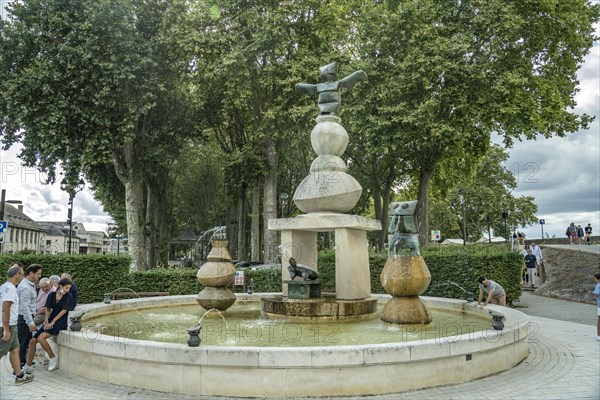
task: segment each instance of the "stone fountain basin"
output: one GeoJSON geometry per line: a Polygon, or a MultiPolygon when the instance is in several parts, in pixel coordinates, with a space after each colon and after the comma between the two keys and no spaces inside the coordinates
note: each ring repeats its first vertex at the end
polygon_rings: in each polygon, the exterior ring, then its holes
{"type": "MultiPolygon", "coordinates": [[[[191,395],[246,397],[283,397],[369,395],[402,392],[422,388],[467,382],[512,368],[529,355],[528,338],[534,332],[526,315],[513,309],[497,306],[488,306],[484,310],[462,300],[421,297],[429,307],[453,309],[489,315],[489,309],[505,317],[503,331],[487,330],[454,336],[428,338],[420,341],[365,345],[304,347],[237,347],[229,346],[189,347],[185,344],[176,344],[121,338],[84,330],[79,332],[64,331],[57,337],[60,369],[65,372],[102,382],[158,391],[191,395]]],[[[84,319],[103,314],[136,309],[197,303],[195,295],[120,300],[109,304],[99,303],[79,306],[75,312],[86,312],[84,319]]],[[[277,295],[279,293],[259,293],[250,295],[238,294],[238,302],[259,301],[261,297],[277,295]]],[[[383,303],[391,297],[386,295],[373,295],[383,303]]]]}

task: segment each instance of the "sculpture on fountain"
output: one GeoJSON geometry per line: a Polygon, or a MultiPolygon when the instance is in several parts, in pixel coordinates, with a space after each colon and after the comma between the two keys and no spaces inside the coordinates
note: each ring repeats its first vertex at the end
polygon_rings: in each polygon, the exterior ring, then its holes
{"type": "Polygon", "coordinates": [[[425,291],[431,282],[431,275],[420,253],[418,237],[419,230],[415,214],[418,201],[392,203],[390,207],[390,221],[388,241],[389,245],[388,258],[379,278],[386,292],[393,296],[391,300],[387,302],[383,309],[381,319],[387,322],[409,324],[422,324],[431,322],[431,315],[423,302],[419,299],[419,295],[425,291]]]}
{"type": "Polygon", "coordinates": [[[304,285],[297,280],[288,280],[282,268],[282,281],[283,301],[263,301],[263,314],[290,313],[304,317],[360,318],[373,317],[376,312],[376,300],[371,298],[367,232],[381,229],[380,221],[348,214],[354,207],[362,194],[362,188],[356,179],[347,173],[346,163],[341,157],[347,148],[349,137],[337,114],[341,106],[340,88],[352,89],[358,82],[368,79],[365,71],[357,71],[340,80],[336,80],[339,68],[339,64],[334,62],[320,68],[319,73],[324,82],[315,84],[300,83],[295,86],[296,91],[318,96],[319,115],[311,132],[311,144],[317,156],[312,162],[309,173],[296,189],[293,198],[295,205],[304,213],[294,218],[271,219],[268,223],[269,230],[281,231],[282,265],[292,264],[292,260],[317,271],[317,232],[334,232],[336,245],[336,267],[335,300],[328,303],[314,297],[297,297],[296,289],[303,291],[302,296],[307,296],[314,284],[308,279],[304,285]],[[287,297],[302,303],[291,306],[287,297]],[[290,291],[290,281],[294,288],[290,291]]]}
{"type": "Polygon", "coordinates": [[[197,278],[200,283],[206,287],[198,294],[197,300],[198,304],[206,310],[216,309],[222,311],[232,306],[236,300],[235,294],[229,288],[233,283],[235,272],[235,268],[231,261],[231,257],[227,249],[227,242],[224,231],[217,235],[213,235],[213,239],[211,240],[212,248],[207,258],[209,260],[199,268],[197,278]]]}

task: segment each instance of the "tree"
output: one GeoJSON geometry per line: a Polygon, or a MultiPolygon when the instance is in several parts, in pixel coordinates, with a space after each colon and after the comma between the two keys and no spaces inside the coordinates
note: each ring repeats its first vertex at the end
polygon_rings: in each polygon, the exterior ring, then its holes
{"type": "MultiPolygon", "coordinates": [[[[197,19],[194,24],[196,34],[190,44],[196,51],[195,83],[199,89],[209,91],[196,93],[200,103],[211,107],[212,121],[206,121],[212,132],[228,138],[236,138],[238,145],[253,146],[249,153],[261,155],[260,169],[263,187],[262,200],[263,237],[264,241],[262,260],[273,263],[277,257],[277,232],[267,230],[268,220],[277,217],[278,175],[281,158],[286,156],[286,144],[298,136],[308,134],[307,102],[293,92],[294,84],[309,77],[313,79],[323,60],[333,57],[336,30],[343,25],[338,6],[310,0],[267,2],[258,0],[237,2],[215,0],[209,4],[199,3],[197,7],[197,19]]],[[[312,110],[312,119],[317,113],[312,110]]]]}
{"type": "Polygon", "coordinates": [[[593,23],[598,21],[599,7],[584,0],[561,2],[488,0],[484,1],[407,0],[402,2],[381,1],[364,3],[356,22],[357,34],[356,64],[361,65],[368,63],[372,70],[365,68],[372,78],[368,102],[380,105],[364,122],[378,133],[370,138],[386,137],[381,142],[383,147],[393,143],[401,144],[400,153],[404,162],[412,168],[412,178],[418,181],[420,241],[426,243],[428,236],[429,198],[431,179],[444,160],[455,159],[475,160],[488,151],[491,132],[498,132],[508,147],[514,139],[559,136],[590,126],[591,117],[573,113],[577,82],[575,73],[594,41],[593,23]]]}
{"type": "Polygon", "coordinates": [[[516,181],[514,175],[503,164],[508,158],[507,152],[498,145],[493,145],[485,156],[476,162],[473,171],[461,171],[450,165],[442,165],[432,179],[432,186],[430,214],[431,227],[441,231],[444,237],[450,237],[454,238],[463,236],[461,204],[458,193],[462,187],[465,191],[465,209],[467,240],[472,242],[480,239],[482,235],[487,236],[488,228],[493,229],[497,237],[505,235],[503,221],[501,217],[504,210],[509,212],[509,222],[511,226],[520,226],[524,227],[536,221],[536,214],[537,208],[532,197],[528,196],[514,197],[512,192],[516,187],[516,181]],[[451,170],[456,173],[448,176],[451,170]]]}
{"type": "MultiPolygon", "coordinates": [[[[47,174],[50,182],[56,180],[56,168],[59,164],[64,171],[66,184],[73,185],[82,173],[111,164],[124,189],[128,240],[133,270],[145,268],[147,256],[153,257],[156,247],[155,232],[165,230],[158,216],[166,213],[160,190],[165,186],[166,167],[178,147],[177,142],[194,132],[194,114],[184,99],[187,88],[181,80],[189,65],[189,60],[175,40],[185,25],[180,22],[186,15],[185,1],[137,0],[100,1],[82,0],[35,0],[11,5],[12,21],[2,24],[0,34],[0,108],[2,140],[5,146],[21,141],[24,146],[20,157],[28,166],[36,166],[47,174]],[[146,247],[147,235],[151,243],[146,247]]],[[[102,181],[92,182],[96,187],[102,185],[102,181]]]]}

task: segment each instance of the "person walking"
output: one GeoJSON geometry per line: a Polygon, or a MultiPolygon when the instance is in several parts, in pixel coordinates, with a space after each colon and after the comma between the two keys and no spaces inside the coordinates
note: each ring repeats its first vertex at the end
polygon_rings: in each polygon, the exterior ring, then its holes
{"type": "Polygon", "coordinates": [[[566,235],[569,237],[570,243],[571,244],[577,244],[577,228],[574,223],[575,222],[571,222],[566,231],[566,235]]]}
{"type": "Polygon", "coordinates": [[[535,280],[536,268],[536,258],[533,254],[531,249],[529,249],[526,256],[524,257],[527,270],[529,278],[529,284],[531,288],[535,288],[536,278],[535,280]]]}
{"type": "Polygon", "coordinates": [[[17,328],[20,348],[19,353],[20,364],[22,368],[26,364],[27,354],[29,343],[32,337],[32,333],[36,331],[36,326],[34,322],[34,318],[36,311],[36,303],[37,295],[35,286],[42,274],[42,266],[38,264],[32,264],[25,270],[25,277],[20,283],[17,288],[17,292],[19,297],[19,310],[17,328]]]}
{"type": "Polygon", "coordinates": [[[536,257],[536,277],[541,277],[543,259],[542,252],[541,248],[539,246],[532,242],[531,245],[532,254],[536,257]]]}
{"type": "Polygon", "coordinates": [[[13,262],[7,272],[7,280],[0,288],[1,317],[2,323],[0,330],[0,358],[9,353],[9,361],[15,374],[15,384],[19,385],[31,382],[35,376],[26,374],[22,371],[19,360],[19,346],[17,326],[19,299],[17,292],[17,286],[23,278],[24,273],[22,264],[18,262],[13,262]]]}
{"type": "Polygon", "coordinates": [[[578,245],[582,245],[583,244],[584,232],[583,227],[582,229],[581,225],[577,225],[577,243],[578,245]]]}
{"type": "Polygon", "coordinates": [[[592,229],[591,225],[589,222],[586,228],[585,226],[585,240],[587,245],[591,245],[592,229]]]}
{"type": "Polygon", "coordinates": [[[597,340],[600,341],[600,271],[593,276],[596,278],[596,283],[595,288],[593,292],[594,297],[596,297],[597,305],[597,313],[598,317],[597,324],[597,340]]]}
{"type": "Polygon", "coordinates": [[[484,292],[488,293],[485,303],[483,304],[484,308],[488,303],[506,306],[506,295],[504,290],[502,286],[492,280],[488,280],[485,276],[480,276],[478,279],[479,284],[479,288],[478,305],[481,305],[481,301],[483,297],[484,292]]]}

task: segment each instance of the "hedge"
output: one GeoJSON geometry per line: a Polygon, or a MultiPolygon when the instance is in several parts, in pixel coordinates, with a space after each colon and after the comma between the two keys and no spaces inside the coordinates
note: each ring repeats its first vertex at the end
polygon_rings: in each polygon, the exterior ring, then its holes
{"type": "MultiPolygon", "coordinates": [[[[26,265],[37,263],[43,265],[43,276],[68,272],[79,287],[79,302],[86,303],[102,301],[104,293],[131,290],[138,292],[168,292],[172,295],[195,294],[201,291],[203,287],[196,280],[197,269],[161,268],[145,271],[129,272],[129,256],[101,255],[21,255],[0,255],[0,266],[7,268],[11,261],[17,260],[26,265]]],[[[478,295],[478,287],[477,276],[484,275],[501,284],[507,292],[507,304],[511,304],[520,297],[521,291],[520,278],[524,260],[521,255],[502,246],[473,245],[465,246],[428,248],[423,251],[423,256],[432,276],[432,281],[424,295],[451,298],[465,298],[464,290],[478,295]]],[[[279,269],[261,269],[256,271],[246,270],[246,282],[254,281],[254,292],[281,292],[281,273],[279,269]]],[[[321,277],[323,291],[335,290],[335,254],[333,250],[323,250],[318,254],[318,269],[321,277]]],[[[370,252],[370,256],[371,293],[384,293],[380,280],[380,275],[387,259],[387,252],[370,252]]],[[[238,292],[244,290],[240,285],[233,289],[238,292]]]]}

